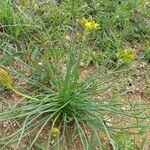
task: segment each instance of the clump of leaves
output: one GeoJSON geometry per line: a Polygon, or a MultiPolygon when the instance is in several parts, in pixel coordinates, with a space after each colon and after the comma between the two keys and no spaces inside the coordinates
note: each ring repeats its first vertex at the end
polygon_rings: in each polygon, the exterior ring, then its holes
{"type": "MultiPolygon", "coordinates": [[[[46,129],[48,134],[46,141],[44,140],[47,149],[51,149],[53,147],[60,149],[67,146],[71,142],[75,140],[79,140],[81,149],[92,149],[97,147],[99,149],[103,149],[103,144],[102,135],[106,135],[113,149],[117,149],[118,146],[114,136],[113,136],[116,131],[121,130],[128,128],[128,130],[131,128],[145,128],[144,123],[146,119],[143,118],[143,114],[149,108],[140,108],[141,104],[135,103],[134,102],[120,101],[112,96],[102,98],[104,94],[108,92],[116,86],[118,81],[119,83],[122,77],[125,77],[125,71],[111,71],[107,74],[103,73],[98,73],[106,67],[102,65],[97,71],[93,70],[86,76],[82,77],[81,72],[80,63],[82,59],[82,53],[79,54],[79,57],[73,55],[72,51],[67,58],[66,71],[59,71],[62,73],[58,73],[58,68],[55,67],[54,62],[50,61],[49,57],[44,56],[43,62],[43,66],[45,66],[45,71],[42,73],[49,72],[50,79],[53,84],[53,89],[49,89],[49,93],[47,90],[50,87],[45,87],[46,91],[42,90],[40,94],[33,96],[19,95],[27,99],[20,102],[19,106],[8,110],[0,114],[0,122],[6,121],[9,118],[12,122],[16,121],[20,123],[19,127],[12,134],[1,137],[0,141],[1,149],[5,149],[7,145],[8,146],[15,143],[15,149],[19,149],[18,148],[21,142],[28,141],[28,149],[32,148],[40,138],[40,134],[46,129]],[[53,145],[50,144],[53,138],[55,139],[53,145]],[[72,127],[71,134],[69,134],[69,128],[72,127]],[[27,140],[30,135],[31,141],[27,140]],[[54,132],[56,137],[52,137],[54,132]],[[138,123],[132,120],[136,119],[138,123]],[[127,125],[122,126],[123,123],[127,125]],[[130,106],[134,106],[129,109],[130,106]],[[125,106],[127,109],[124,109],[125,106]],[[122,76],[122,72],[124,75],[122,76]]],[[[1,77],[3,77],[3,74],[8,74],[2,70],[1,77]]],[[[77,143],[72,144],[76,149],[77,143]]],[[[7,84],[6,80],[1,79],[7,84]]]]}
{"type": "Polygon", "coordinates": [[[16,15],[12,7],[9,2],[10,1],[4,1],[6,0],[0,2],[0,17],[1,31],[5,32],[10,35],[14,36],[16,38],[21,34],[22,30],[22,26],[21,24],[23,23],[20,19],[17,14],[16,15]]]}

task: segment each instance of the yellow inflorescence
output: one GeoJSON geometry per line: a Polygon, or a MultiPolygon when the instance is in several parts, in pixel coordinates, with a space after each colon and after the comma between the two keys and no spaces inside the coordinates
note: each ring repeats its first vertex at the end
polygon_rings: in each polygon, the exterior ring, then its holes
{"type": "Polygon", "coordinates": [[[124,51],[122,57],[125,62],[129,62],[135,59],[136,55],[135,51],[132,49],[127,49],[125,50],[124,51]]]}
{"type": "Polygon", "coordinates": [[[100,24],[96,23],[92,17],[91,15],[88,19],[83,18],[81,21],[81,23],[84,27],[86,31],[89,31],[95,29],[100,29],[100,27],[101,29],[100,24]]]}

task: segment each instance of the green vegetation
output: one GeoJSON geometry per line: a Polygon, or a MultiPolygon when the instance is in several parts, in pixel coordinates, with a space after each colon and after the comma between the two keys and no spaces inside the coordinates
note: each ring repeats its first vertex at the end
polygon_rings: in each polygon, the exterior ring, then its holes
{"type": "Polygon", "coordinates": [[[145,0],[107,0],[103,1],[97,0],[62,0],[58,2],[42,0],[2,0],[0,3],[0,102],[2,106],[0,110],[0,139],[0,150],[13,149],[17,150],[24,149],[30,149],[49,150],[53,149],[60,150],[82,149],[87,150],[106,150],[110,148],[114,150],[129,150],[142,149],[147,141],[146,133],[149,132],[149,123],[150,115],[149,113],[150,105],[149,101],[142,100],[126,97],[134,92],[130,89],[133,82],[139,74],[140,68],[139,63],[145,63],[143,79],[148,90],[144,91],[140,88],[140,92],[149,96],[149,91],[150,79],[148,75],[150,58],[149,39],[150,28],[149,27],[149,12],[148,8],[150,3],[145,0]],[[136,135],[141,136],[140,142],[135,140],[136,135]]]}

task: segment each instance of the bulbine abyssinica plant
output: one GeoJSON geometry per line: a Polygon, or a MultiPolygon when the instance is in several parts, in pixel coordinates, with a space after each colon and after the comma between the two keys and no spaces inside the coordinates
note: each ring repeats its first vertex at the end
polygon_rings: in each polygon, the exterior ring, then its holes
{"type": "MultiPolygon", "coordinates": [[[[117,82],[122,82],[122,79],[126,77],[129,70],[111,70],[104,74],[104,65],[98,68],[91,68],[88,74],[83,76],[84,69],[80,66],[82,58],[82,53],[80,52],[78,57],[73,55],[71,51],[69,56],[67,56],[65,68],[56,68],[55,64],[48,57],[44,56],[43,65],[45,66],[45,70],[43,73],[49,72],[50,83],[54,83],[49,87],[47,87],[46,90],[41,89],[41,92],[31,96],[18,91],[13,84],[10,75],[3,69],[0,70],[0,81],[17,94],[25,99],[18,104],[18,106],[10,108],[4,112],[0,113],[0,121],[1,123],[9,119],[12,122],[19,122],[19,126],[9,135],[0,138],[1,149],[4,149],[8,146],[15,143],[15,149],[19,149],[20,144],[26,140],[27,149],[30,149],[34,146],[38,145],[37,142],[40,138],[40,135],[46,130],[47,136],[44,141],[45,149],[51,149],[55,148],[59,149],[67,147],[69,148],[69,144],[76,140],[80,143],[80,148],[87,150],[88,149],[104,149],[103,138],[107,137],[113,149],[118,149],[118,144],[115,138],[115,131],[129,131],[133,128],[144,128],[146,124],[145,123],[147,117],[142,116],[148,109],[147,107],[143,109],[144,104],[126,101],[117,98],[123,93],[114,92],[117,88],[117,82]],[[138,123],[134,121],[138,119],[138,123]],[[32,140],[28,140],[29,136],[32,140]],[[50,143],[54,140],[53,144],[50,143]],[[110,93],[109,96],[106,94],[110,93]],[[47,90],[49,88],[49,93],[47,90]]],[[[78,144],[74,142],[74,147],[78,148],[78,144]]]]}

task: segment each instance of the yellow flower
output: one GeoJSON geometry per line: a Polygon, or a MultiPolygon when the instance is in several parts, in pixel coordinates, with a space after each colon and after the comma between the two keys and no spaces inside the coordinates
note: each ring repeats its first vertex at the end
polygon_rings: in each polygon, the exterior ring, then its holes
{"type": "Polygon", "coordinates": [[[93,18],[92,17],[91,15],[88,19],[83,18],[81,21],[81,23],[84,27],[86,31],[89,31],[94,29],[97,30],[95,29],[100,29],[101,28],[99,24],[95,22],[93,18]]]}
{"type": "Polygon", "coordinates": [[[1,68],[0,69],[0,82],[3,84],[5,84],[10,88],[14,87],[12,85],[12,80],[8,73],[8,72],[1,68]]]}
{"type": "Polygon", "coordinates": [[[123,53],[122,57],[125,62],[129,62],[134,60],[136,56],[136,54],[134,50],[132,49],[125,49],[123,53]]]}
{"type": "Polygon", "coordinates": [[[59,130],[58,128],[54,127],[51,129],[53,135],[54,135],[58,134],[59,130]]]}

